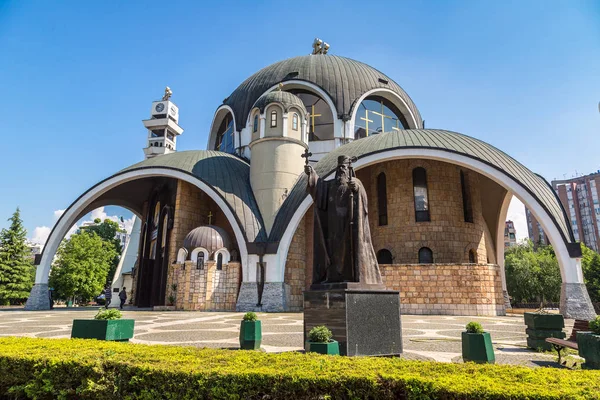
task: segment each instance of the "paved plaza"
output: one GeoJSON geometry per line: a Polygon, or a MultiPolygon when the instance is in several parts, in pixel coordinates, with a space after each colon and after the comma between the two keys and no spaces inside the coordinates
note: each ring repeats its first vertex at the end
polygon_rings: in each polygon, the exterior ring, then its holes
{"type": "MultiPolygon", "coordinates": [[[[432,360],[447,362],[460,362],[461,346],[460,335],[468,321],[479,321],[493,338],[497,362],[533,366],[556,365],[556,356],[550,353],[538,353],[525,349],[525,328],[522,315],[511,315],[504,317],[421,316],[414,315],[402,315],[404,357],[409,359],[432,360]]],[[[135,319],[135,334],[132,343],[159,344],[222,348],[237,348],[240,321],[244,313],[220,312],[169,312],[126,310],[123,317],[135,319]]],[[[72,320],[93,318],[98,307],[76,309],[59,309],[43,312],[28,312],[21,310],[0,310],[0,336],[21,336],[47,338],[69,338],[72,320]]],[[[303,326],[302,313],[258,313],[263,329],[263,349],[268,352],[297,351],[303,348],[303,326]]],[[[573,321],[567,321],[566,331],[570,332],[573,321]]]]}

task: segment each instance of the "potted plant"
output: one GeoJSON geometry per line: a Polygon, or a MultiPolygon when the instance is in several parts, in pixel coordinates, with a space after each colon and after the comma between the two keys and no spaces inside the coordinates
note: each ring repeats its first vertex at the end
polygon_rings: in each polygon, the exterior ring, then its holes
{"type": "Polygon", "coordinates": [[[462,333],[462,357],[465,362],[471,361],[479,363],[495,363],[495,357],[490,334],[484,331],[480,323],[476,322],[469,322],[466,326],[466,331],[462,333]]]}
{"type": "Polygon", "coordinates": [[[244,316],[240,326],[240,336],[239,334],[240,347],[241,349],[250,350],[254,350],[259,349],[261,344],[262,338],[262,334],[261,321],[258,320],[256,313],[252,312],[247,312],[244,316]]]}
{"type": "Polygon", "coordinates": [[[100,309],[93,320],[81,320],[77,319],[73,321],[71,338],[82,338],[102,340],[113,341],[127,341],[133,337],[134,329],[134,319],[121,319],[122,315],[118,309],[100,309]]]}
{"type": "Polygon", "coordinates": [[[333,355],[339,355],[339,343],[332,339],[333,334],[329,329],[324,326],[318,326],[311,329],[309,333],[309,339],[305,345],[305,350],[310,352],[314,352],[322,354],[333,355]]]}
{"type": "Polygon", "coordinates": [[[540,349],[548,351],[552,349],[552,344],[545,342],[546,338],[554,337],[555,338],[563,339],[567,336],[562,330],[564,327],[564,317],[560,314],[551,314],[540,310],[536,312],[529,312],[524,314],[524,320],[527,327],[526,332],[528,336],[527,339],[527,344],[529,348],[536,349],[540,349]]]}
{"type": "Polygon", "coordinates": [[[577,339],[579,355],[585,359],[585,363],[583,366],[588,369],[600,369],[600,316],[596,316],[594,320],[590,321],[589,325],[591,332],[577,332],[577,339]]]}

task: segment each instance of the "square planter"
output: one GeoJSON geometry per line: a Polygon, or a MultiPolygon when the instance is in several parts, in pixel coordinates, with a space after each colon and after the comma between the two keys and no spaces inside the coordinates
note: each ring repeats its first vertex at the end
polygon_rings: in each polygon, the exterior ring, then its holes
{"type": "Polygon", "coordinates": [[[331,341],[326,343],[320,342],[315,342],[307,341],[305,345],[305,350],[308,352],[313,352],[321,354],[332,355],[339,355],[339,343],[334,340],[329,340],[331,341]]]}
{"type": "Polygon", "coordinates": [[[134,336],[134,320],[130,319],[119,319],[117,320],[74,320],[71,334],[71,338],[81,338],[114,341],[127,341],[134,336]]]}
{"type": "Polygon", "coordinates": [[[524,321],[528,328],[533,329],[543,329],[556,330],[561,331],[564,327],[564,317],[560,314],[550,314],[528,313],[524,313],[524,321]]]}
{"type": "Polygon", "coordinates": [[[480,333],[474,333],[462,332],[462,357],[465,362],[471,361],[479,363],[495,363],[495,357],[490,334],[488,332],[480,333]]]}
{"type": "Polygon", "coordinates": [[[583,332],[581,331],[577,333],[577,339],[579,355],[585,359],[585,363],[583,366],[587,369],[600,369],[600,335],[595,334],[591,332],[583,332]]]}
{"type": "Polygon", "coordinates": [[[262,334],[261,321],[241,321],[239,338],[240,344],[240,348],[246,350],[256,350],[260,348],[262,339],[262,334]]]}

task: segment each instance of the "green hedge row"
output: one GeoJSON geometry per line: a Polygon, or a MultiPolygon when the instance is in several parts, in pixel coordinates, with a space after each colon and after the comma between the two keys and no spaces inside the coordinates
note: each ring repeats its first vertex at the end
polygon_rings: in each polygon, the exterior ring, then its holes
{"type": "Polygon", "coordinates": [[[13,338],[0,338],[0,398],[13,399],[27,398],[46,399],[56,398],[71,399],[301,399],[546,399],[600,399],[600,371],[578,371],[544,368],[533,369],[515,366],[438,363],[385,358],[347,358],[295,353],[269,354],[258,352],[141,345],[88,340],[13,338]]]}

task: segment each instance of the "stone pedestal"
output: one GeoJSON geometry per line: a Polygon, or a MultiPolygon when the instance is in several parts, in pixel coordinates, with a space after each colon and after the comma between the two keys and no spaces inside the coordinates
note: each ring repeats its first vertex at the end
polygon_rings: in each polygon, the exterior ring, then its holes
{"type": "Polygon", "coordinates": [[[258,290],[256,282],[243,282],[241,285],[236,305],[236,312],[246,312],[250,311],[259,312],[286,312],[288,309],[289,285],[282,282],[268,282],[264,284],[261,302],[260,306],[257,305],[258,301],[258,290]]]}
{"type": "Polygon", "coordinates": [[[560,313],[567,319],[577,319],[589,321],[595,318],[596,314],[587,291],[585,284],[581,283],[562,283],[561,287],[560,308],[560,313]]]}
{"type": "Polygon", "coordinates": [[[318,286],[314,286],[309,290],[304,292],[304,341],[308,340],[308,332],[315,326],[324,325],[332,331],[334,340],[339,341],[340,355],[356,356],[379,355],[398,355],[402,353],[401,325],[400,314],[400,299],[398,291],[345,288],[338,288],[315,290],[318,286]]]}
{"type": "Polygon", "coordinates": [[[31,311],[44,310],[50,310],[49,287],[47,283],[36,283],[33,287],[31,291],[28,299],[25,306],[25,310],[31,311]]]}

